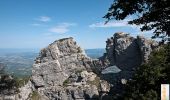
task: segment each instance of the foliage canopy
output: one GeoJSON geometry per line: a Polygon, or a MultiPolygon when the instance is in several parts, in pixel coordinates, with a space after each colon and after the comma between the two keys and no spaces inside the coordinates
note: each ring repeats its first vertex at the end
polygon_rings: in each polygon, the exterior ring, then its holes
{"type": "Polygon", "coordinates": [[[132,24],[141,25],[141,31],[145,31],[152,30],[153,28],[155,35],[152,37],[160,37],[164,39],[164,40],[169,38],[164,38],[170,36],[170,4],[169,0],[114,0],[113,4],[111,6],[108,11],[108,12],[103,18],[107,19],[107,22],[113,19],[120,20],[122,20],[126,18],[127,16],[131,15],[135,15],[138,17],[135,19],[133,19],[127,23],[132,24]]]}

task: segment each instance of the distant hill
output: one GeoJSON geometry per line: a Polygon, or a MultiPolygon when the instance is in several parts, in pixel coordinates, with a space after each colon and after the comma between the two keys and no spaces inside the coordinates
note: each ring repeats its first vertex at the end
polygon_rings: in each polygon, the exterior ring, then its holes
{"type": "Polygon", "coordinates": [[[33,49],[25,48],[27,49],[17,48],[0,48],[0,55],[8,54],[21,53],[27,53],[31,52],[38,53],[39,51],[39,49],[33,49]]]}
{"type": "Polygon", "coordinates": [[[35,57],[38,55],[38,51],[40,50],[36,49],[2,49],[1,47],[0,52],[0,63],[4,64],[5,68],[5,69],[8,73],[13,74],[17,76],[26,76],[31,75],[31,69],[32,65],[34,62],[35,57]]]}
{"type": "MultiPolygon", "coordinates": [[[[25,76],[31,75],[31,71],[32,65],[34,62],[35,57],[38,55],[38,51],[40,50],[36,49],[38,50],[30,49],[0,49],[0,63],[4,64],[7,67],[5,67],[7,72],[11,74],[14,74],[16,76],[20,76],[18,77],[25,76]]],[[[101,57],[105,51],[105,49],[86,49],[85,51],[87,55],[88,56],[94,59],[101,57]]]]}
{"type": "Polygon", "coordinates": [[[106,51],[104,50],[106,49],[100,48],[98,49],[85,49],[86,54],[90,57],[94,59],[97,58],[101,57],[106,51]]]}

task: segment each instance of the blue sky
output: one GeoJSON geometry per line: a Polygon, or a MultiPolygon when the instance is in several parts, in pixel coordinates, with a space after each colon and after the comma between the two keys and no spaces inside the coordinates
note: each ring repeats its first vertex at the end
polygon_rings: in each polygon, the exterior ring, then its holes
{"type": "Polygon", "coordinates": [[[86,48],[84,49],[91,48],[105,48],[105,41],[110,37],[116,32],[125,32],[129,33],[134,36],[141,34],[146,34],[139,31],[139,27],[127,25],[127,20],[132,19],[129,17],[123,21],[112,21],[106,25],[103,24],[105,20],[102,18],[106,13],[111,4],[112,4],[113,0],[1,0],[0,3],[0,48],[42,48],[47,46],[47,45],[55,40],[66,37],[73,37],[81,47],[86,48]]]}

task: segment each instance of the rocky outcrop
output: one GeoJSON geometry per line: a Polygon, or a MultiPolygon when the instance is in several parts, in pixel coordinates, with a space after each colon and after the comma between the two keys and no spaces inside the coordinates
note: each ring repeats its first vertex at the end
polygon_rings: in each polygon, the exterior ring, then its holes
{"type": "Polygon", "coordinates": [[[119,33],[115,33],[112,38],[107,39],[106,44],[106,52],[98,61],[98,65],[99,63],[101,64],[100,67],[102,73],[101,78],[106,80],[113,85],[115,86],[111,87],[111,92],[117,94],[121,93],[123,90],[124,83],[125,85],[128,79],[129,80],[132,76],[135,71],[136,68],[143,63],[147,62],[148,60],[148,58],[153,49],[157,47],[158,45],[158,43],[152,40],[148,39],[145,38],[141,36],[137,36],[137,38],[133,37],[128,34],[121,32],[119,33]],[[108,72],[106,72],[107,70],[108,68],[108,72]],[[113,70],[110,69],[115,69],[113,70]],[[115,73],[116,72],[118,73],[115,73]],[[116,90],[116,93],[115,92],[116,90]]]}
{"type": "Polygon", "coordinates": [[[100,80],[95,73],[92,72],[92,70],[91,66],[93,66],[93,62],[91,58],[87,57],[84,53],[84,52],[76,43],[73,39],[74,38],[66,38],[55,41],[47,47],[41,50],[39,57],[36,58],[35,63],[33,66],[32,73],[32,82],[34,85],[36,91],[41,95],[41,99],[50,100],[56,99],[57,100],[68,100],[87,99],[97,99],[99,95],[98,88],[100,80]]]}
{"type": "Polygon", "coordinates": [[[142,63],[143,61],[144,63],[148,61],[148,58],[153,49],[156,49],[154,48],[158,47],[158,42],[148,39],[145,38],[141,36],[137,36],[137,43],[139,47],[141,56],[142,63]]]}
{"type": "Polygon", "coordinates": [[[148,57],[151,52],[158,44],[151,40],[146,39],[143,37],[139,36],[136,38],[132,37],[125,33],[115,33],[113,37],[109,38],[106,42],[106,52],[103,57],[96,60],[90,59],[92,58],[87,57],[83,50],[77,45],[73,38],[66,38],[58,40],[54,42],[47,47],[41,50],[39,57],[37,57],[33,66],[32,73],[32,82],[35,88],[35,92],[37,90],[42,99],[49,100],[55,99],[60,100],[66,100],[89,99],[95,99],[104,98],[110,92],[121,92],[122,87],[127,81],[131,76],[135,70],[136,67],[145,62],[147,63],[148,57]]]}
{"type": "Polygon", "coordinates": [[[148,58],[148,57],[154,48],[158,46],[158,43],[152,40],[148,39],[145,38],[141,36],[137,36],[137,38],[135,38],[131,36],[128,34],[121,32],[119,33],[115,33],[113,37],[109,38],[106,42],[106,52],[103,57],[100,58],[100,61],[102,61],[104,67],[108,66],[115,65],[119,67],[122,70],[134,70],[135,67],[140,65],[142,63],[147,62],[148,58]]]}
{"type": "Polygon", "coordinates": [[[37,95],[39,100],[95,100],[93,99],[100,100],[98,99],[105,100],[109,100],[109,93],[113,95],[119,94],[123,91],[123,85],[130,79],[136,68],[136,67],[145,62],[147,62],[149,56],[153,49],[157,47],[158,43],[154,41],[146,39],[143,37],[139,36],[136,38],[132,37],[125,33],[119,32],[121,33],[115,33],[113,37],[109,38],[106,42],[106,52],[103,56],[98,59],[92,59],[87,56],[84,52],[84,50],[80,48],[72,38],[66,38],[55,41],[51,44],[45,48],[41,50],[39,56],[35,59],[35,63],[33,64],[31,80],[23,87],[20,88],[20,93],[12,97],[18,100],[24,100],[28,99],[28,100],[32,99],[32,97],[37,95]]]}
{"type": "Polygon", "coordinates": [[[29,82],[27,83],[22,87],[19,88],[19,93],[15,95],[16,100],[30,100],[30,98],[33,92],[34,89],[35,91],[33,84],[32,85],[31,81],[27,81],[29,82]]]}
{"type": "Polygon", "coordinates": [[[6,74],[2,74],[1,76],[0,74],[0,100],[28,100],[30,97],[33,91],[33,87],[32,89],[33,86],[31,82],[29,81],[24,85],[20,87],[19,83],[20,84],[22,84],[17,82],[20,82],[16,80],[18,79],[14,79],[11,75],[6,74]]]}

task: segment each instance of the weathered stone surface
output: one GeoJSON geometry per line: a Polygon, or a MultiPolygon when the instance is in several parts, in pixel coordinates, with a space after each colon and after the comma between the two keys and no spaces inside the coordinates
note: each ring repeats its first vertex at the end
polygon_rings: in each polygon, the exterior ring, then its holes
{"type": "Polygon", "coordinates": [[[147,62],[149,56],[153,49],[158,46],[158,43],[152,40],[147,39],[141,36],[137,36],[137,43],[139,46],[141,57],[141,58],[143,62],[147,62]]]}
{"type": "MultiPolygon", "coordinates": [[[[125,82],[130,79],[135,71],[136,67],[137,67],[143,63],[147,62],[148,60],[148,58],[153,49],[157,47],[158,45],[158,43],[150,39],[147,39],[141,36],[137,36],[137,38],[131,36],[125,33],[121,32],[119,33],[115,33],[112,38],[107,39],[106,44],[106,53],[98,60],[100,61],[94,61],[98,64],[95,65],[99,64],[101,68],[98,68],[102,70],[100,72],[104,75],[101,75],[101,78],[106,80],[114,86],[112,87],[110,92],[115,93],[115,91],[118,93],[123,91],[123,85],[127,83],[125,82]],[[109,66],[116,66],[122,71],[120,71],[117,73],[110,73],[111,70],[108,70],[108,74],[105,73],[107,73],[107,69],[112,68],[109,66]]],[[[118,69],[114,69],[116,70],[111,72],[114,72],[118,69]]]]}
{"type": "Polygon", "coordinates": [[[149,55],[154,48],[158,46],[158,43],[152,40],[148,39],[145,38],[141,36],[137,36],[137,38],[132,37],[125,33],[121,32],[119,33],[115,33],[113,37],[109,38],[106,42],[106,55],[105,53],[103,57],[101,57],[101,61],[103,62],[104,66],[108,66],[115,65],[122,70],[127,70],[131,71],[134,70],[135,67],[140,65],[142,63],[147,61],[149,55]]]}
{"type": "Polygon", "coordinates": [[[109,100],[110,97],[108,93],[113,93],[117,94],[122,92],[123,86],[131,77],[134,72],[136,67],[145,62],[147,63],[148,57],[154,48],[158,46],[158,43],[140,36],[136,38],[132,37],[125,33],[115,33],[113,37],[109,38],[106,42],[106,52],[101,58],[97,59],[92,59],[86,56],[84,52],[76,43],[72,38],[66,38],[55,41],[47,47],[41,50],[39,56],[35,59],[35,63],[33,65],[31,81],[28,82],[24,87],[20,88],[21,93],[14,95],[4,97],[14,100],[15,97],[18,100],[22,100],[31,99],[30,97],[33,91],[37,91],[42,100],[98,100],[99,98],[102,100],[109,100]]]}
{"type": "Polygon", "coordinates": [[[33,66],[32,73],[32,81],[36,89],[41,95],[42,98],[47,98],[51,100],[53,99],[62,100],[67,100],[86,99],[87,97],[84,95],[88,95],[89,100],[91,98],[95,98],[91,95],[99,95],[97,86],[91,86],[91,84],[88,84],[88,81],[92,81],[95,80],[96,74],[93,73],[91,67],[93,63],[92,59],[88,57],[84,54],[84,52],[76,43],[73,39],[74,38],[65,38],[56,41],[51,44],[47,47],[41,50],[39,57],[36,58],[35,63],[33,66]]]}
{"type": "Polygon", "coordinates": [[[83,50],[77,45],[73,38],[67,38],[58,40],[51,44],[47,47],[41,50],[39,57],[37,57],[33,66],[32,75],[32,81],[36,89],[40,93],[42,98],[53,100],[52,99],[64,100],[91,99],[96,99],[100,97],[107,97],[107,93],[110,92],[120,91],[122,89],[122,85],[126,83],[126,80],[130,78],[134,71],[136,67],[142,63],[147,61],[148,57],[151,52],[157,45],[157,43],[151,40],[146,39],[140,36],[136,38],[132,37],[125,33],[115,33],[113,37],[109,38],[106,42],[106,52],[103,57],[99,59],[93,60],[85,55],[83,50]],[[120,70],[118,71],[111,71],[116,73],[101,74],[108,68],[112,68],[109,66],[117,66],[120,70]],[[99,75],[102,80],[100,82],[100,79],[96,80],[99,75]],[[102,93],[99,95],[99,91],[102,93]]]}
{"type": "Polygon", "coordinates": [[[101,91],[105,92],[105,93],[110,91],[110,85],[107,81],[103,80],[101,80],[100,83],[101,91]]]}
{"type": "Polygon", "coordinates": [[[34,90],[34,85],[33,87],[31,81],[27,81],[29,82],[27,84],[20,88],[19,89],[20,92],[19,93],[15,95],[15,99],[18,100],[28,100],[30,96],[31,95],[33,90],[34,90]]]}

